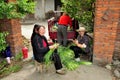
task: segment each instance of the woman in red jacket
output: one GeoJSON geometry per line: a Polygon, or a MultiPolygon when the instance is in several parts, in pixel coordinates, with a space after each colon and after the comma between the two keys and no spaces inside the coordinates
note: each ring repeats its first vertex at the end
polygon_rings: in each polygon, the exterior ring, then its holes
{"type": "Polygon", "coordinates": [[[68,26],[72,27],[72,21],[68,14],[64,12],[60,18],[58,22],[58,27],[57,34],[58,42],[60,45],[67,46],[67,28],[68,26]]]}
{"type": "MultiPolygon", "coordinates": [[[[31,38],[31,42],[33,50],[33,54],[36,61],[41,62],[45,61],[44,60],[44,57],[47,52],[51,49],[55,49],[58,48],[54,45],[50,45],[49,47],[49,45],[45,36],[44,37],[45,31],[45,27],[41,25],[35,25],[33,31],[31,38]]],[[[62,67],[61,61],[59,55],[57,54],[57,50],[54,50],[56,51],[52,54],[51,58],[54,62],[55,67],[56,69],[56,73],[63,74],[65,73],[62,67]]]]}

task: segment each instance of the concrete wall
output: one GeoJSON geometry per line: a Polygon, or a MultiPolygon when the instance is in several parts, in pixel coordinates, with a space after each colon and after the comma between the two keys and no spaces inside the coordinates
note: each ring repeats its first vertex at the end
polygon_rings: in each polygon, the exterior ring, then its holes
{"type": "Polygon", "coordinates": [[[45,9],[42,5],[44,4],[42,4],[42,0],[36,0],[37,2],[37,4],[35,10],[35,18],[38,19],[44,19],[45,17],[45,13],[50,10],[54,10],[54,0],[45,0],[45,5],[44,3],[45,9]]]}

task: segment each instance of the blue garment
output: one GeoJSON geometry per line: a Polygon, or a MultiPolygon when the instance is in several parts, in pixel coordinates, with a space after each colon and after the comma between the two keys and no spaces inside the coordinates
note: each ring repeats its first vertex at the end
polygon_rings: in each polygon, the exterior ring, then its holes
{"type": "Polygon", "coordinates": [[[7,46],[5,51],[6,57],[11,57],[11,53],[10,46],[7,46]]]}

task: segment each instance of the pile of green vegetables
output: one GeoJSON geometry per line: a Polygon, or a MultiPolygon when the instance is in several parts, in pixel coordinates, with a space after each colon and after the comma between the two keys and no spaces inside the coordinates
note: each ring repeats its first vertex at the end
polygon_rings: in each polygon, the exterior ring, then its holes
{"type": "MultiPolygon", "coordinates": [[[[83,64],[84,65],[91,65],[92,63],[91,62],[83,61],[78,62],[74,60],[74,56],[75,56],[73,51],[70,49],[68,48],[70,47],[67,47],[59,46],[57,50],[58,53],[61,59],[62,64],[64,65],[66,69],[70,70],[74,70],[78,68],[79,66],[79,65],[83,64]]],[[[54,51],[54,49],[51,50],[45,55],[44,60],[45,58],[45,63],[47,66],[51,64],[51,60],[50,57],[54,51]]]]}

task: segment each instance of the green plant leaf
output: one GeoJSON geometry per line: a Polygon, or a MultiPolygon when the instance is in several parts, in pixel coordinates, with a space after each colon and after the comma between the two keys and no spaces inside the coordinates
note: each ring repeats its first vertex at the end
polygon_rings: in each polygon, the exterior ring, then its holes
{"type": "Polygon", "coordinates": [[[93,21],[94,17],[93,12],[94,14],[94,7],[91,5],[96,1],[94,0],[61,0],[62,4],[63,2],[62,10],[66,12],[73,18],[74,18],[79,21],[79,23],[83,24],[85,27],[88,27],[86,28],[88,32],[92,32],[93,30],[94,22],[93,21]]]}
{"type": "Polygon", "coordinates": [[[5,39],[8,34],[8,32],[0,32],[0,52],[5,50],[8,45],[7,44],[6,39],[5,39]]]}
{"type": "Polygon", "coordinates": [[[34,13],[35,10],[34,10],[36,2],[32,1],[24,0],[17,0],[15,3],[11,2],[7,3],[3,1],[1,1],[0,6],[0,19],[4,19],[5,18],[9,19],[18,18],[23,18],[26,14],[30,13],[34,13]]]}

